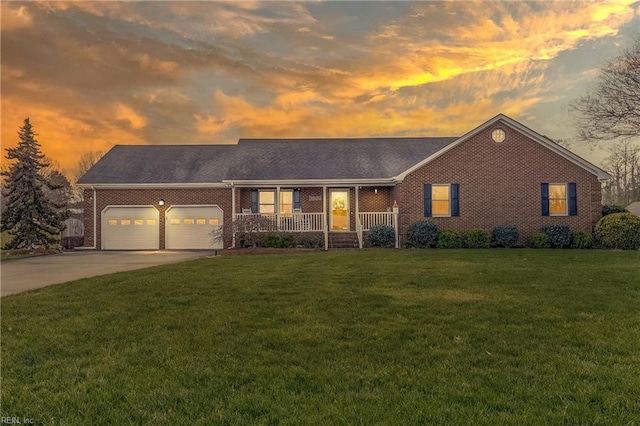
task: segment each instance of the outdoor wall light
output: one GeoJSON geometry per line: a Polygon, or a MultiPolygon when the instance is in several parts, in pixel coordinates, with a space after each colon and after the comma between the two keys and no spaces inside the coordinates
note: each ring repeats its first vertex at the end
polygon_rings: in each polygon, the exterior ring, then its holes
{"type": "Polygon", "coordinates": [[[378,189],[376,188],[374,188],[374,193],[377,194],[378,193],[378,189]]]}
{"type": "Polygon", "coordinates": [[[160,206],[164,206],[165,204],[165,203],[164,199],[160,199],[158,202],[159,207],[160,206]]]}

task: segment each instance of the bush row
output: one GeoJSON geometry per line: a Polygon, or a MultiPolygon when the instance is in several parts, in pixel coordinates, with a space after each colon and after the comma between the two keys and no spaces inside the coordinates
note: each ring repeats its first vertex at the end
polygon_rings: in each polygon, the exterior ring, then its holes
{"type": "Polygon", "coordinates": [[[405,244],[407,247],[422,248],[487,248],[494,245],[510,244],[506,241],[512,238],[512,231],[515,230],[515,239],[512,244],[516,244],[519,234],[514,227],[503,227],[497,228],[490,234],[486,231],[482,229],[472,229],[462,233],[448,230],[439,230],[437,225],[433,222],[429,221],[420,221],[413,224],[408,231],[405,244]]]}
{"type": "Polygon", "coordinates": [[[278,248],[287,248],[298,247],[318,249],[324,247],[324,240],[321,235],[305,233],[291,233],[280,232],[276,233],[252,233],[251,239],[241,236],[239,238],[239,247],[255,247],[278,248]]]}
{"type": "MultiPolygon", "coordinates": [[[[600,219],[596,225],[593,234],[581,231],[571,231],[568,225],[551,225],[547,226],[528,238],[527,246],[531,248],[565,248],[586,249],[594,247],[613,249],[635,250],[640,249],[640,217],[635,216],[628,212],[610,213],[600,219]]],[[[493,229],[490,233],[481,229],[474,229],[461,233],[448,230],[440,230],[435,222],[427,221],[418,221],[411,226],[406,237],[406,246],[418,248],[461,248],[516,247],[520,234],[516,226],[500,226],[493,229]]],[[[393,246],[393,229],[391,229],[389,246],[393,246]]]]}
{"type": "MultiPolygon", "coordinates": [[[[640,249],[640,218],[628,212],[608,214],[600,219],[596,226],[593,234],[580,231],[571,231],[567,225],[548,225],[528,239],[527,246],[531,248],[568,248],[585,249],[596,247],[615,249],[635,250],[640,249]]],[[[460,233],[449,230],[440,230],[436,223],[426,220],[413,223],[406,236],[405,246],[419,248],[461,248],[516,247],[520,234],[516,226],[500,226],[493,229],[490,233],[482,229],[473,229],[460,233]]],[[[251,243],[260,247],[275,247],[279,248],[292,247],[321,248],[323,244],[322,236],[310,234],[270,233],[261,235],[251,243]]],[[[389,226],[375,226],[366,234],[366,243],[373,247],[395,247],[395,230],[389,226]]]]}

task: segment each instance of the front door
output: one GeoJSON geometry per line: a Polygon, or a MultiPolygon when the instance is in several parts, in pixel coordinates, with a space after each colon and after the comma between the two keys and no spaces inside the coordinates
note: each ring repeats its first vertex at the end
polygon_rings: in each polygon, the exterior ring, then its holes
{"type": "Polygon", "coordinates": [[[349,191],[341,189],[331,189],[330,192],[331,213],[330,218],[330,227],[331,231],[349,231],[349,191]]]}

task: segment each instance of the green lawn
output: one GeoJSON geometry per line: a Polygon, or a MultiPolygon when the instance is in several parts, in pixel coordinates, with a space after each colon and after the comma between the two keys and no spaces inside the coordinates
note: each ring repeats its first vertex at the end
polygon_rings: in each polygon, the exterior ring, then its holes
{"type": "Polygon", "coordinates": [[[531,424],[640,425],[640,252],[557,250],[396,250],[395,249],[220,257],[77,281],[1,299],[2,317],[2,415],[34,418],[37,424],[94,425],[104,424],[203,425],[283,424],[288,425],[531,424]]]}

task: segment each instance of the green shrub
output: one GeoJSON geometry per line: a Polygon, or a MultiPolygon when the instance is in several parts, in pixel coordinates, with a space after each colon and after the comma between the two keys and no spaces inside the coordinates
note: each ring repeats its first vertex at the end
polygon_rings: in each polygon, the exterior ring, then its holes
{"type": "Polygon", "coordinates": [[[294,239],[293,235],[289,234],[270,234],[265,237],[264,243],[264,247],[275,248],[288,248],[294,246],[294,239]]]}
{"type": "Polygon", "coordinates": [[[304,248],[317,249],[324,248],[324,238],[320,235],[315,234],[311,233],[300,233],[294,235],[294,242],[296,247],[300,246],[304,248]]]}
{"type": "Polygon", "coordinates": [[[546,248],[551,248],[552,244],[551,239],[547,233],[541,232],[530,236],[527,243],[528,247],[537,249],[546,248]]]}
{"type": "Polygon", "coordinates": [[[438,235],[438,227],[434,222],[428,221],[420,221],[412,224],[407,234],[407,247],[426,248],[435,247],[438,235]]]}
{"type": "Polygon", "coordinates": [[[517,244],[519,236],[519,230],[514,226],[500,226],[493,229],[491,235],[491,245],[495,247],[503,247],[508,248],[513,247],[517,244]]]}
{"type": "Polygon", "coordinates": [[[569,226],[563,225],[548,225],[543,228],[542,232],[548,236],[550,241],[551,247],[556,248],[568,247],[571,243],[571,231],[569,226]]]}
{"type": "Polygon", "coordinates": [[[592,247],[594,242],[593,234],[581,231],[577,231],[572,233],[571,242],[570,247],[574,249],[588,249],[592,247]]]}
{"type": "Polygon", "coordinates": [[[600,245],[604,248],[631,250],[635,250],[640,248],[640,217],[634,215],[628,212],[623,213],[612,213],[600,219],[596,225],[595,230],[595,236],[600,245]]]}
{"type": "Polygon", "coordinates": [[[463,242],[465,247],[470,248],[488,248],[490,245],[490,240],[489,233],[482,229],[473,229],[466,231],[463,235],[463,242]]]}
{"type": "Polygon", "coordinates": [[[614,213],[622,213],[627,212],[626,208],[622,206],[618,205],[604,205],[602,209],[602,215],[603,217],[614,213]]]}
{"type": "Polygon", "coordinates": [[[437,248],[444,249],[450,249],[461,248],[462,244],[460,235],[454,231],[444,230],[439,233],[436,245],[437,248]]]}
{"type": "Polygon", "coordinates": [[[393,227],[385,225],[379,225],[371,228],[366,236],[366,241],[368,245],[375,247],[395,247],[395,231],[393,227]]]}

